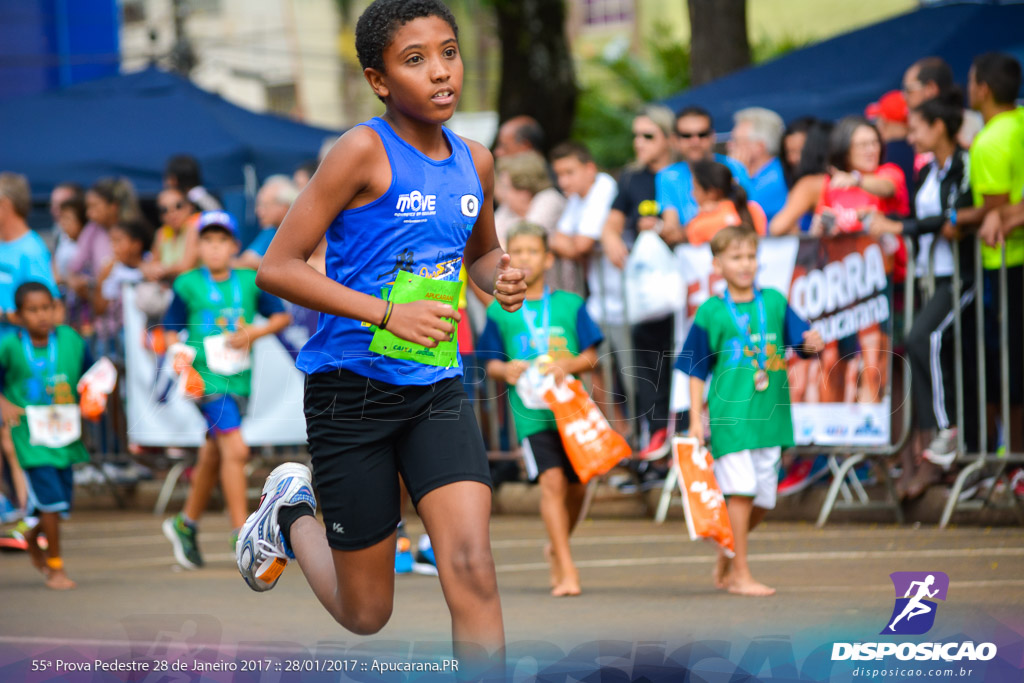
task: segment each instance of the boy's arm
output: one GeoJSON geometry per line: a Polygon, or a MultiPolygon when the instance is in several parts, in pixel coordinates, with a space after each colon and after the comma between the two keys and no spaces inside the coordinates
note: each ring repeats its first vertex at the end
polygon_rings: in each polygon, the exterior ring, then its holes
{"type": "Polygon", "coordinates": [[[697,440],[701,445],[705,445],[705,437],[703,427],[703,413],[705,393],[705,380],[691,375],[689,378],[690,398],[690,424],[689,435],[697,440]]]}
{"type": "MultiPolygon", "coordinates": [[[[366,126],[356,126],[341,136],[322,163],[319,169],[289,210],[265,255],[257,275],[257,285],[264,290],[308,308],[336,316],[377,324],[381,324],[388,306],[387,301],[348,288],[314,269],[307,261],[323,238],[330,224],[342,210],[366,205],[384,195],[390,185],[392,176],[389,160],[379,137],[366,126]]],[[[451,335],[460,316],[441,301],[424,301],[394,305],[387,329],[402,339],[431,348],[451,335]]]]}
{"type": "Polygon", "coordinates": [[[493,157],[487,149],[475,141],[467,140],[484,194],[482,205],[464,251],[464,264],[471,279],[483,292],[492,292],[505,310],[514,311],[520,309],[526,290],[523,271],[510,267],[510,258],[501,248],[495,232],[493,211],[494,167],[493,157]]]}

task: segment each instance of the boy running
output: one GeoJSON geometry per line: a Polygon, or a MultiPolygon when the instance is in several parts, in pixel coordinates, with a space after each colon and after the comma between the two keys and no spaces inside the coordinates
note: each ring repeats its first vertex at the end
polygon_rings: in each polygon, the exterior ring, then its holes
{"type": "Polygon", "coordinates": [[[259,290],[255,283],[255,270],[230,268],[240,246],[233,216],[223,211],[210,211],[202,213],[198,222],[198,251],[202,267],[178,275],[173,284],[174,297],[162,324],[169,333],[168,344],[176,343],[179,331],[188,330],[188,344],[196,353],[192,365],[204,384],[198,406],[208,426],[182,512],[164,521],[162,531],[171,543],[176,560],[183,568],[196,569],[204,565],[197,543],[198,521],[206,508],[213,488],[220,481],[232,527],[232,550],[247,513],[245,465],[251,452],[242,435],[241,424],[251,390],[251,347],[259,337],[279,333],[291,320],[279,299],[259,290]],[[256,312],[268,319],[261,325],[252,325],[256,312]]]}
{"type": "Polygon", "coordinates": [[[268,478],[260,506],[247,520],[237,547],[238,568],[252,589],[272,589],[288,558],[295,558],[319,601],[342,626],[358,634],[374,634],[387,623],[393,607],[396,531],[400,518],[398,475],[402,477],[432,542],[444,595],[451,613],[456,656],[464,658],[482,649],[493,655],[504,646],[501,610],[489,540],[490,476],[482,438],[460,380],[462,368],[457,352],[446,366],[429,352],[454,335],[459,316],[450,303],[424,298],[403,304],[388,300],[390,288],[411,273],[454,285],[463,262],[477,286],[494,294],[506,311],[519,309],[525,288],[521,271],[510,268],[493,228],[493,160],[483,145],[462,140],[441,125],[453,115],[462,89],[463,69],[454,16],[437,0],[377,0],[364,11],[356,26],[356,49],[369,85],[386,106],[385,115],[352,128],[339,139],[288,213],[264,258],[257,278],[261,287],[320,313],[318,330],[301,351],[296,365],[308,375],[305,393],[308,444],[325,524],[317,522],[309,469],[299,464],[281,465],[268,478]],[[419,346],[416,362],[368,350],[378,329],[419,346]],[[306,264],[326,233],[326,277],[306,264]]]}
{"type": "Polygon", "coordinates": [[[488,309],[487,325],[477,344],[477,356],[487,361],[486,369],[489,376],[507,383],[516,429],[528,475],[542,486],[541,514],[551,541],[544,551],[551,566],[551,594],[556,597],[580,595],[581,590],[578,572],[571,558],[569,539],[580,512],[585,490],[568,459],[552,411],[526,406],[516,387],[521,378],[536,385],[543,375],[553,375],[556,382],[564,382],[565,376],[593,370],[598,361],[596,346],[603,340],[600,330],[588,314],[584,300],[574,293],[548,290],[544,274],[554,265],[554,255],[548,248],[546,231],[538,225],[522,223],[510,232],[507,243],[512,265],[525,271],[527,288],[523,307],[516,313],[507,312],[495,301],[488,309]]]}
{"type": "Polygon", "coordinates": [[[725,497],[735,541],[735,557],[730,560],[720,549],[714,576],[715,586],[740,595],[771,596],[776,591],[752,578],[747,562],[748,535],[775,505],[781,449],[794,445],[785,348],[795,346],[800,354],[820,353],[824,345],[819,332],[811,329],[788,305],[784,295],[775,290],[755,288],[758,234],[746,226],[729,226],[716,233],[711,242],[714,271],[728,284],[722,296],[711,297],[699,307],[676,367],[690,377],[691,412],[690,435],[703,444],[705,440],[703,409],[707,395],[715,476],[725,497]],[[711,379],[710,392],[705,390],[709,375],[711,379]]]}
{"type": "Polygon", "coordinates": [[[60,518],[70,513],[73,490],[72,464],[88,460],[88,454],[81,440],[81,414],[79,410],[77,383],[92,363],[85,342],[71,327],[55,324],[57,313],[55,300],[47,284],[32,281],[19,285],[14,295],[15,321],[25,329],[10,333],[0,341],[0,386],[4,423],[10,427],[15,451],[28,481],[28,513],[39,516],[39,522],[25,536],[32,563],[46,576],[46,586],[52,589],[67,590],[77,586],[64,571],[60,539],[60,518]],[[45,555],[38,542],[40,534],[45,534],[48,544],[45,555]]]}

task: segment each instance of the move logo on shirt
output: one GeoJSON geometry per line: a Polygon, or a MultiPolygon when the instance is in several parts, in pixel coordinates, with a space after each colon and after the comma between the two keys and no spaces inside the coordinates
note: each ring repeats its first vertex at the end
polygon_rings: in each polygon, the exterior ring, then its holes
{"type": "Polygon", "coordinates": [[[396,215],[432,215],[436,213],[436,195],[425,195],[421,192],[417,190],[410,193],[402,194],[399,196],[396,207],[396,215]]]}

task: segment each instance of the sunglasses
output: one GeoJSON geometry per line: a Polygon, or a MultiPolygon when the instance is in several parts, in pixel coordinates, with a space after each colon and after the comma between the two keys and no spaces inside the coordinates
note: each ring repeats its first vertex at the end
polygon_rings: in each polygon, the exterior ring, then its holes
{"type": "Polygon", "coordinates": [[[652,133],[642,132],[634,132],[633,135],[634,139],[640,137],[646,140],[650,141],[654,140],[656,136],[652,133]]]}
{"type": "Polygon", "coordinates": [[[171,211],[183,209],[185,205],[182,201],[175,204],[170,206],[159,206],[158,210],[160,214],[165,214],[171,211]]]}
{"type": "Polygon", "coordinates": [[[683,139],[691,139],[697,137],[703,139],[708,138],[712,135],[712,131],[706,130],[701,132],[695,133],[686,133],[677,131],[678,136],[683,139]]]}

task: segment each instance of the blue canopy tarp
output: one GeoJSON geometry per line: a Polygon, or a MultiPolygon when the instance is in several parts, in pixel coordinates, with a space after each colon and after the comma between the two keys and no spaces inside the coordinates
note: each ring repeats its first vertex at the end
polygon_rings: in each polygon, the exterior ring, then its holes
{"type": "Polygon", "coordinates": [[[338,132],[309,126],[272,115],[252,113],[200,88],[179,76],[152,68],[140,72],[78,84],[64,89],[0,103],[0,131],[4,131],[0,152],[0,169],[26,174],[37,199],[46,196],[57,182],[74,181],[87,186],[102,176],[124,176],[132,180],[141,196],[154,194],[161,188],[165,163],[174,154],[190,154],[200,161],[205,186],[216,192],[244,185],[243,166],[251,164],[261,179],[273,173],[289,173],[302,161],[316,157],[325,138],[337,136],[338,132]]]}
{"type": "Polygon", "coordinates": [[[712,113],[717,131],[730,130],[732,114],[745,107],[760,106],[776,111],[786,122],[805,115],[834,120],[851,113],[863,113],[865,107],[887,91],[900,88],[905,69],[923,56],[940,56],[950,64],[959,83],[966,87],[967,74],[974,56],[991,51],[1008,52],[1024,62],[1024,4],[957,4],[920,9],[792,52],[769,62],[735,72],[699,87],[693,88],[666,99],[664,103],[676,111],[687,105],[700,105],[712,113]]]}

